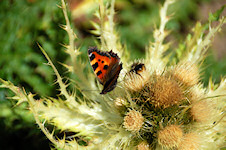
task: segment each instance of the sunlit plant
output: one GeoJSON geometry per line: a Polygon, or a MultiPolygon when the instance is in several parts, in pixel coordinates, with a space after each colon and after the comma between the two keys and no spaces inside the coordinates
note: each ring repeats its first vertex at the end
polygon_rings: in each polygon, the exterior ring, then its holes
{"type": "Polygon", "coordinates": [[[71,73],[76,75],[76,79],[70,79],[66,84],[61,76],[43,48],[39,46],[56,75],[56,84],[58,84],[60,93],[57,98],[49,97],[43,97],[38,100],[34,99],[35,94],[27,93],[25,89],[14,86],[11,82],[1,79],[1,87],[10,89],[15,95],[12,99],[16,100],[18,105],[22,103],[28,103],[29,108],[41,130],[56,148],[63,149],[136,149],[140,150],[157,149],[181,149],[179,150],[220,149],[224,145],[224,127],[226,83],[226,79],[223,77],[219,85],[214,85],[210,80],[208,88],[204,87],[200,80],[200,66],[215,34],[220,31],[225,21],[225,17],[219,17],[219,14],[215,14],[215,18],[209,21],[208,27],[198,22],[182,44],[183,48],[178,50],[184,53],[179,57],[179,61],[171,61],[170,56],[165,53],[170,48],[170,43],[167,43],[163,40],[171,33],[164,28],[173,15],[167,13],[169,6],[173,4],[174,0],[166,0],[164,4],[160,9],[160,25],[153,31],[154,41],[150,42],[147,48],[146,58],[134,62],[130,62],[128,56],[128,51],[119,41],[119,36],[114,27],[114,0],[107,5],[111,7],[106,7],[102,0],[99,0],[99,9],[95,14],[100,23],[92,22],[95,29],[91,32],[99,36],[100,42],[97,46],[102,50],[112,51],[118,54],[123,64],[123,69],[119,76],[117,87],[112,91],[103,95],[99,94],[102,87],[97,81],[95,76],[90,67],[90,71],[85,71],[89,63],[80,61],[81,52],[75,45],[75,40],[78,40],[70,25],[64,0],[62,0],[62,9],[67,23],[61,27],[68,33],[69,39],[69,44],[65,45],[66,51],[69,55],[71,59],[71,64],[63,64],[71,73]],[[218,17],[218,25],[212,27],[212,21],[218,17]],[[59,131],[65,134],[59,138],[59,131]],[[75,89],[68,88],[69,85],[75,89]],[[85,89],[91,90],[88,93],[85,89]],[[51,125],[54,127],[47,126],[47,124],[51,125]]]}

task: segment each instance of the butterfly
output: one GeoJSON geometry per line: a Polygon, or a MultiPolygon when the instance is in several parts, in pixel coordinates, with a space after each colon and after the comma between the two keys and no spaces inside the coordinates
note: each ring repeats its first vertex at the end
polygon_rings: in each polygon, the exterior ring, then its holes
{"type": "Polygon", "coordinates": [[[122,69],[122,63],[120,63],[120,59],[117,55],[116,53],[112,52],[112,50],[108,52],[106,50],[106,52],[98,50],[96,47],[90,47],[88,50],[88,55],[90,62],[90,63],[97,78],[100,83],[101,84],[103,85],[103,89],[100,94],[106,94],[106,93],[111,91],[116,87],[117,81],[119,74],[122,69]]]}

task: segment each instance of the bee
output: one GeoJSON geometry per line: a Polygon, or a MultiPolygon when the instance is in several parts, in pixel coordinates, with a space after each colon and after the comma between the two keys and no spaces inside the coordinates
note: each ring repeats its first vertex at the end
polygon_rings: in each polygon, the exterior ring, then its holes
{"type": "Polygon", "coordinates": [[[132,73],[132,72],[137,74],[138,75],[142,76],[141,75],[141,73],[146,70],[146,68],[144,64],[142,63],[134,63],[134,65],[133,63],[129,72],[132,73]]]}

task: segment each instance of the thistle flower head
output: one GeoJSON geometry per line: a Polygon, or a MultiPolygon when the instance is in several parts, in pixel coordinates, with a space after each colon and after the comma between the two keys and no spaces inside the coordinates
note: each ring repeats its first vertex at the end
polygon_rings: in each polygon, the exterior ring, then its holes
{"type": "Polygon", "coordinates": [[[173,78],[174,78],[184,85],[184,86],[189,87],[190,87],[198,83],[199,81],[199,71],[197,65],[191,62],[181,62],[175,66],[171,71],[171,74],[173,78]]]}
{"type": "Polygon", "coordinates": [[[124,123],[123,124],[125,129],[132,132],[138,132],[140,131],[142,126],[144,122],[144,118],[140,112],[135,110],[129,110],[129,112],[125,115],[124,119],[124,123]]]}
{"type": "Polygon", "coordinates": [[[154,76],[153,82],[148,84],[149,88],[147,88],[151,91],[147,91],[143,94],[149,96],[150,99],[148,101],[156,107],[161,107],[166,108],[176,104],[178,104],[183,100],[184,96],[181,88],[176,81],[173,80],[173,79],[162,76],[156,76],[155,78],[154,76]]]}
{"type": "Polygon", "coordinates": [[[125,98],[117,97],[114,101],[114,105],[117,110],[122,114],[124,114],[127,108],[127,107],[129,104],[127,100],[125,98]]]}
{"type": "Polygon", "coordinates": [[[200,148],[200,139],[197,133],[189,133],[184,135],[178,148],[180,150],[199,150],[200,148]]]}
{"type": "Polygon", "coordinates": [[[143,141],[137,145],[137,149],[140,150],[150,150],[150,145],[145,141],[143,141]]]}
{"type": "Polygon", "coordinates": [[[147,80],[141,76],[136,74],[137,73],[128,73],[125,77],[125,82],[124,84],[125,86],[128,90],[133,92],[140,91],[144,86],[147,82],[147,80]]]}
{"type": "Polygon", "coordinates": [[[190,103],[191,101],[191,106],[190,113],[193,119],[194,120],[200,123],[207,123],[213,121],[214,115],[215,115],[214,110],[214,103],[209,99],[205,97],[203,89],[202,90],[200,86],[194,86],[194,87],[190,89],[189,97],[190,103]]]}
{"type": "Polygon", "coordinates": [[[189,93],[188,97],[190,102],[193,103],[200,101],[200,100],[205,98],[205,92],[203,88],[200,86],[203,86],[199,84],[195,86],[193,86],[193,87],[189,89],[189,93]]]}
{"type": "Polygon", "coordinates": [[[158,132],[158,143],[163,147],[167,148],[167,149],[171,148],[178,147],[181,141],[183,136],[183,132],[180,126],[176,125],[172,125],[168,126],[158,132]]]}
{"type": "Polygon", "coordinates": [[[116,98],[114,101],[114,103],[115,107],[119,108],[124,106],[125,104],[126,106],[126,100],[122,98],[116,98]]]}
{"type": "Polygon", "coordinates": [[[192,116],[195,121],[205,123],[209,121],[212,121],[213,119],[214,113],[213,115],[214,110],[213,112],[213,107],[209,102],[207,98],[206,100],[204,100],[194,103],[191,108],[190,112],[192,116]]]}
{"type": "Polygon", "coordinates": [[[125,75],[124,82],[124,84],[127,89],[132,92],[137,92],[141,91],[144,86],[145,86],[149,79],[150,75],[150,74],[146,69],[144,64],[140,63],[135,63],[131,66],[131,70],[125,75]]]}

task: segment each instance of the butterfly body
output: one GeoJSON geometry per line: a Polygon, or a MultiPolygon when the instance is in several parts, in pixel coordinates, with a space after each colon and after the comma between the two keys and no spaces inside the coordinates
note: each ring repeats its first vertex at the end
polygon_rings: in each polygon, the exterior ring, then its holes
{"type": "Polygon", "coordinates": [[[112,91],[116,86],[118,77],[120,72],[122,68],[122,63],[120,63],[120,59],[113,51],[105,52],[99,50],[95,47],[92,47],[88,49],[88,54],[90,61],[90,63],[97,78],[99,82],[103,85],[103,89],[101,93],[99,94],[105,94],[108,92],[112,91]]]}

